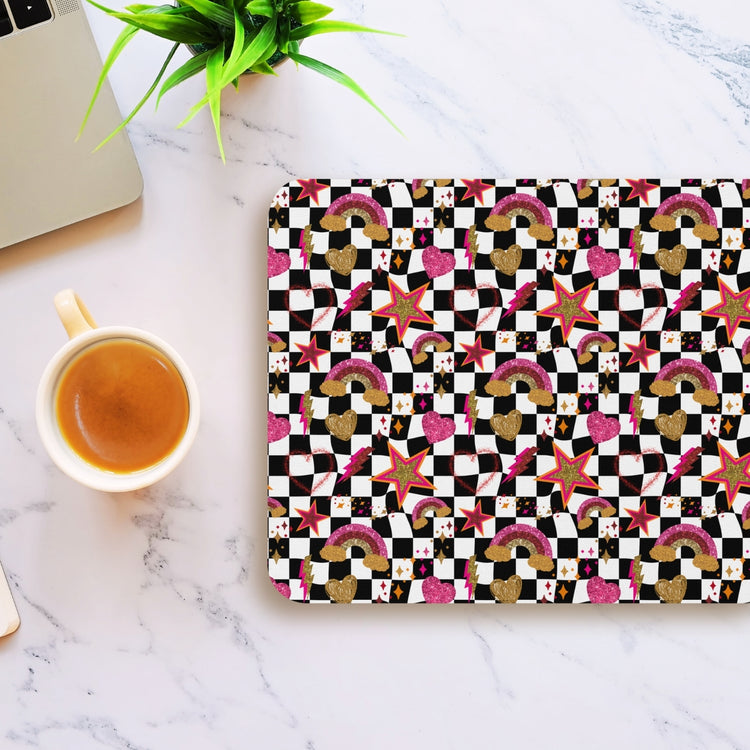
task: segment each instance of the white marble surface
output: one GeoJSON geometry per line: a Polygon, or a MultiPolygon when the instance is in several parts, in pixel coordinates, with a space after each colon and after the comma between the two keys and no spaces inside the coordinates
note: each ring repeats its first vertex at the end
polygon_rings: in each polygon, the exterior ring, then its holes
{"type": "MultiPolygon", "coordinates": [[[[181,131],[172,128],[200,95],[198,79],[168,95],[157,114],[146,108],[129,128],[145,178],[144,198],[129,208],[0,252],[0,312],[3,352],[0,374],[0,554],[22,617],[21,630],[0,642],[0,748],[379,748],[474,747],[739,748],[750,747],[746,721],[749,610],[740,607],[664,608],[455,607],[451,608],[303,607],[289,604],[271,590],[265,570],[264,292],[266,206],[278,185],[295,176],[746,176],[750,173],[750,45],[747,40],[750,5],[726,0],[530,0],[523,2],[421,0],[337,1],[337,16],[404,32],[409,38],[316,38],[305,49],[350,72],[402,127],[405,139],[346,91],[286,64],[277,80],[244,80],[240,93],[226,92],[223,122],[229,163],[222,167],[206,112],[181,131]],[[52,308],[52,294],[68,285],[78,289],[99,321],[147,327],[171,342],[190,364],[201,388],[204,421],[192,453],[175,475],[149,490],[118,497],[86,490],[59,473],[44,453],[34,424],[33,403],[38,376],[65,336],[52,308]]],[[[158,65],[161,43],[143,39],[118,64],[110,78],[123,111],[133,105],[158,65]]],[[[104,49],[119,31],[118,24],[88,9],[97,40],[104,49]]]]}

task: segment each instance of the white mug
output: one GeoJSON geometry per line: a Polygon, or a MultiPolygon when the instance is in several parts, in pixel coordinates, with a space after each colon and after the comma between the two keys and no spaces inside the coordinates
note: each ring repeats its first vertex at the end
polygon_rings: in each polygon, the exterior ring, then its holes
{"type": "Polygon", "coordinates": [[[182,460],[189,451],[197,432],[199,421],[199,400],[197,386],[185,362],[173,348],[155,335],[133,327],[117,326],[97,327],[86,306],[72,290],[66,289],[55,296],[55,307],[70,339],[54,356],[45,369],[38,388],[36,403],[36,420],[43,444],[56,465],[71,478],[93,489],[110,492],[126,492],[149,486],[167,476],[182,460]],[[149,346],[175,368],[184,385],[187,397],[187,422],[181,436],[167,454],[154,463],[135,470],[111,470],[96,465],[76,451],[66,439],[59,423],[56,400],[61,381],[68,368],[81,354],[95,345],[113,341],[135,342],[149,346]]]}

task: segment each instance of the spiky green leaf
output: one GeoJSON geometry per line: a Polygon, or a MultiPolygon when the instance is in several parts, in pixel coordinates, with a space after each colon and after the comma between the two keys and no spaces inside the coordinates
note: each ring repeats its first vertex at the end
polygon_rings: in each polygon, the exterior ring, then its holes
{"type": "Polygon", "coordinates": [[[107,143],[129,123],[150,97],[158,85],[180,44],[174,44],[156,77],[144,96],[124,120],[93,150],[97,151],[107,143]]]}
{"type": "Polygon", "coordinates": [[[113,64],[128,43],[138,31],[138,28],[131,26],[126,26],[120,33],[113,44],[103,65],[101,73],[97,82],[90,102],[85,114],[79,131],[76,137],[76,141],[80,138],[94,106],[107,75],[113,64]]]}
{"type": "Polygon", "coordinates": [[[186,62],[174,71],[164,82],[157,98],[156,106],[157,108],[163,95],[176,86],[186,80],[195,75],[205,68],[210,50],[192,57],[186,62]]]}
{"type": "Polygon", "coordinates": [[[226,8],[213,0],[180,0],[181,4],[192,8],[205,18],[227,28],[232,28],[234,25],[234,14],[226,8]]]}
{"type": "Polygon", "coordinates": [[[332,20],[334,21],[320,21],[301,26],[291,31],[290,38],[297,41],[319,34],[337,32],[347,32],[372,33],[396,36],[403,36],[403,35],[392,32],[371,28],[348,22],[332,20]]]}
{"type": "Polygon", "coordinates": [[[292,3],[288,6],[288,10],[291,17],[303,24],[312,23],[330,14],[334,8],[307,0],[303,0],[299,2],[292,3]]]}
{"type": "Polygon", "coordinates": [[[178,13],[161,12],[127,13],[114,11],[99,4],[93,0],[89,0],[90,3],[107,14],[133,26],[178,43],[193,44],[204,42],[213,42],[216,38],[216,31],[206,24],[178,13]]]}
{"type": "Polygon", "coordinates": [[[385,113],[354,80],[346,74],[316,59],[296,53],[290,52],[289,57],[296,62],[344,86],[364,100],[386,119],[393,128],[402,135],[404,134],[385,113]]]}
{"type": "Polygon", "coordinates": [[[222,71],[224,66],[224,44],[211,50],[206,63],[206,83],[208,100],[222,162],[226,162],[221,135],[221,128],[220,124],[221,112],[222,71]]]}
{"type": "Polygon", "coordinates": [[[246,8],[250,13],[263,16],[271,19],[275,14],[275,10],[271,0],[253,0],[246,5],[246,8]]]}

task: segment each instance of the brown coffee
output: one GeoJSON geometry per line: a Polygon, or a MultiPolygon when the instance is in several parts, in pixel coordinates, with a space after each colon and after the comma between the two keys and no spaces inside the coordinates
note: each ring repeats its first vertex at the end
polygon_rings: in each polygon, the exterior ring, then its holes
{"type": "Polygon", "coordinates": [[[159,462],[173,451],[185,433],[189,414],[189,402],[186,387],[177,369],[159,350],[143,342],[122,338],[95,343],[78,354],[67,366],[60,377],[55,396],[56,417],[62,435],[71,448],[83,459],[98,468],[118,473],[129,473],[145,469],[159,462]]]}

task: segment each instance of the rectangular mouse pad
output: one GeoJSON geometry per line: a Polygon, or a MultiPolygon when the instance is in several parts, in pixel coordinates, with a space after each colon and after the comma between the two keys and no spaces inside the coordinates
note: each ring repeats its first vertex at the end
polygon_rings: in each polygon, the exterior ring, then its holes
{"type": "Polygon", "coordinates": [[[650,179],[538,179],[295,180],[280,189],[271,203],[268,234],[268,570],[281,595],[298,602],[464,603],[745,603],[750,594],[750,305],[750,180],[650,179]]]}

